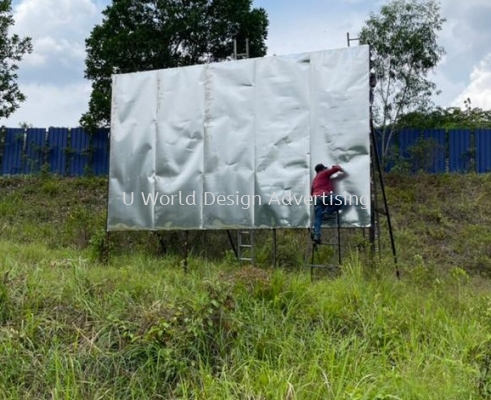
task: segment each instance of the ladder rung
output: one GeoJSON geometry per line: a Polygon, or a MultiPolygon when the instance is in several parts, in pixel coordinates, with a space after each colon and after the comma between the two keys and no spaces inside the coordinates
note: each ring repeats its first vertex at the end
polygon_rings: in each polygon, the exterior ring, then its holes
{"type": "Polygon", "coordinates": [[[252,245],[247,245],[241,244],[240,247],[243,248],[252,248],[252,245]]]}
{"type": "Polygon", "coordinates": [[[252,261],[252,258],[240,258],[240,261],[252,261]]]}

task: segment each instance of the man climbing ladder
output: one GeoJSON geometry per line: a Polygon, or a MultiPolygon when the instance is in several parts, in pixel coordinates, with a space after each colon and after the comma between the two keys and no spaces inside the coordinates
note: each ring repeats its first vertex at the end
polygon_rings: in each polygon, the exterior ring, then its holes
{"type": "Polygon", "coordinates": [[[314,201],[314,226],[312,238],[315,243],[320,243],[321,239],[321,230],[322,220],[343,208],[344,204],[344,198],[336,193],[332,178],[336,173],[341,172],[346,177],[346,173],[339,164],[328,168],[322,164],[318,164],[315,168],[316,174],[311,187],[311,195],[314,201]]]}

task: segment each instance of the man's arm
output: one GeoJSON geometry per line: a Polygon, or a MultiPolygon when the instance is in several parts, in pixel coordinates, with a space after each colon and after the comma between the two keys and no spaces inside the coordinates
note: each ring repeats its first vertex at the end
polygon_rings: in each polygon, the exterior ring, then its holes
{"type": "Polygon", "coordinates": [[[342,180],[348,177],[349,175],[346,170],[342,169],[344,168],[339,167],[340,169],[341,174],[338,176],[331,179],[338,181],[342,180]]]}
{"type": "Polygon", "coordinates": [[[338,165],[336,165],[331,168],[323,171],[322,170],[322,174],[327,178],[329,178],[333,175],[338,172],[342,172],[344,170],[338,165]]]}

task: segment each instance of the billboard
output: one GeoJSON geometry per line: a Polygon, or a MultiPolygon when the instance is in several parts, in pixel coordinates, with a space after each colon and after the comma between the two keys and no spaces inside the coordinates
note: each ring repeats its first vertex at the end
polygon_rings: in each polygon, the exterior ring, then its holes
{"type": "Polygon", "coordinates": [[[310,185],[315,174],[314,167],[318,162],[330,166],[338,163],[347,171],[347,177],[338,183],[336,191],[344,197],[349,205],[341,215],[342,225],[348,227],[365,227],[370,225],[369,46],[358,46],[350,48],[216,63],[134,73],[113,75],[110,148],[108,215],[107,231],[302,228],[309,227],[313,212],[310,185]]]}

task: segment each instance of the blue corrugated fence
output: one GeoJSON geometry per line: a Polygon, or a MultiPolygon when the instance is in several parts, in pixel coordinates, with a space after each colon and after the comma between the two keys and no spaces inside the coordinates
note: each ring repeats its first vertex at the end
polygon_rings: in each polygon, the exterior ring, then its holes
{"type": "Polygon", "coordinates": [[[71,159],[70,164],[69,174],[73,176],[79,176],[84,175],[86,167],[89,163],[89,157],[90,137],[82,128],[71,129],[71,136],[70,147],[72,155],[71,159]]]}
{"type": "Polygon", "coordinates": [[[68,128],[50,128],[48,132],[49,154],[49,158],[48,163],[50,167],[51,172],[61,175],[65,175],[66,171],[66,157],[68,137],[68,128]]]}
{"type": "Polygon", "coordinates": [[[2,161],[2,174],[18,174],[22,173],[22,154],[24,139],[24,131],[19,128],[9,128],[5,131],[4,154],[2,161]]]}
{"type": "Polygon", "coordinates": [[[427,157],[424,158],[423,163],[423,168],[429,173],[437,173],[440,171],[445,171],[446,157],[446,131],[442,129],[438,129],[434,130],[425,130],[423,135],[423,139],[429,143],[427,157]]]}
{"type": "Polygon", "coordinates": [[[25,130],[21,128],[6,128],[0,132],[0,143],[1,175],[28,174],[38,172],[44,168],[51,172],[64,176],[80,176],[90,173],[96,175],[107,175],[109,170],[109,129],[101,129],[90,135],[81,128],[70,129],[66,128],[30,128],[25,130]]]}
{"type": "Polygon", "coordinates": [[[25,156],[23,162],[23,173],[26,174],[37,172],[39,171],[43,164],[44,153],[45,149],[44,146],[46,138],[46,130],[42,129],[35,128],[27,129],[25,140],[25,156]]]}
{"type": "Polygon", "coordinates": [[[449,172],[453,172],[462,173],[470,170],[471,168],[472,155],[471,140],[471,130],[453,130],[449,132],[449,172]]]}
{"type": "Polygon", "coordinates": [[[109,156],[109,151],[108,147],[109,137],[109,132],[100,130],[95,133],[93,137],[94,157],[93,167],[95,175],[107,175],[109,172],[109,162],[108,164],[109,156]]]}
{"type": "Polygon", "coordinates": [[[477,169],[477,173],[486,173],[491,172],[491,130],[484,130],[480,129],[475,132],[476,155],[477,169]]]}
{"type": "MultiPolygon", "coordinates": [[[[88,173],[96,175],[107,175],[109,171],[109,129],[101,129],[90,135],[81,128],[30,128],[25,130],[21,128],[6,128],[0,131],[0,173],[4,175],[27,174],[38,172],[43,168],[53,173],[65,176],[82,176],[88,173]]],[[[473,172],[484,173],[491,172],[491,129],[469,130],[447,130],[439,129],[427,130],[407,129],[397,133],[391,139],[388,153],[384,154],[381,143],[381,132],[376,132],[378,150],[386,172],[402,167],[407,172],[415,172],[423,170],[429,173],[458,173],[473,172]]]]}
{"type": "MultiPolygon", "coordinates": [[[[390,147],[393,150],[383,155],[384,170],[388,172],[398,168],[408,172],[424,171],[428,173],[462,173],[471,172],[484,173],[491,172],[491,129],[481,129],[477,130],[461,129],[450,130],[440,129],[429,129],[425,130],[411,129],[405,129],[395,135],[391,139],[390,147]]],[[[380,136],[376,140],[381,141],[380,136]]]]}
{"type": "MultiPolygon", "coordinates": [[[[411,151],[417,143],[422,137],[422,133],[418,130],[412,129],[407,129],[406,131],[400,132],[398,136],[399,142],[399,157],[404,160],[411,159],[412,157],[411,151]]],[[[414,164],[410,166],[411,172],[415,172],[418,166],[414,164]]],[[[397,138],[394,139],[397,141],[397,138]]]]}

